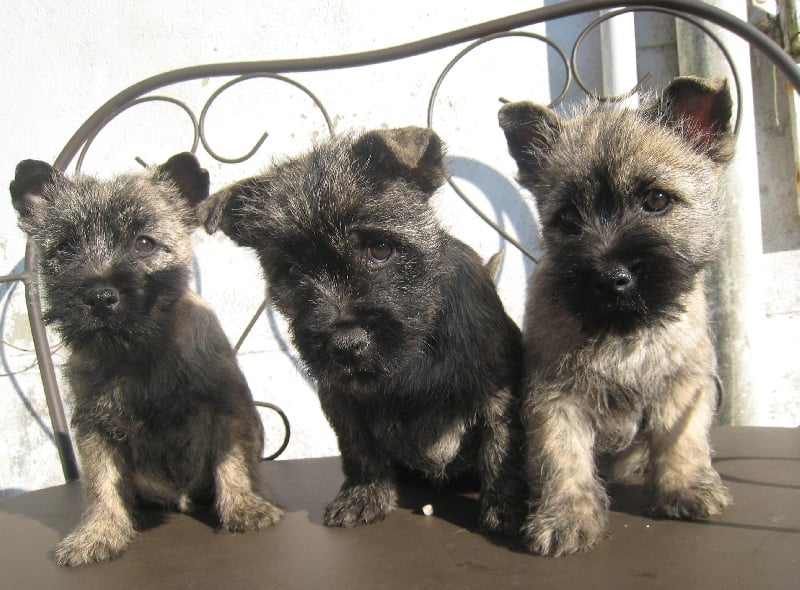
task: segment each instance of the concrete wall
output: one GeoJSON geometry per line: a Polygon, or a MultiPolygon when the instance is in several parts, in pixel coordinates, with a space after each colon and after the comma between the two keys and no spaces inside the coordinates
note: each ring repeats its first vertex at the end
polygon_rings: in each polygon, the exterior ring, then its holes
{"type": "MultiPolygon", "coordinates": [[[[87,0],[79,4],[31,0],[6,7],[0,24],[3,91],[0,95],[0,186],[8,186],[16,163],[25,157],[52,161],[78,126],[105,101],[134,82],[165,71],[196,64],[339,54],[390,46],[537,7],[543,2],[510,0],[500,3],[466,0],[455,11],[449,3],[414,0],[389,4],[359,0],[307,0],[291,3],[200,0],[180,3],[87,0]]],[[[443,83],[436,105],[433,126],[447,142],[451,173],[483,210],[534,252],[538,246],[535,208],[513,181],[514,167],[495,119],[500,97],[548,102],[560,92],[564,72],[553,53],[534,42],[515,39],[480,48],[459,63],[443,83]]],[[[0,283],[0,495],[56,484],[62,479],[31,344],[21,285],[0,283]]],[[[270,136],[254,159],[237,166],[219,164],[200,147],[197,155],[212,174],[212,189],[268,166],[272,158],[296,154],[329,133],[321,114],[311,100],[295,87],[270,80],[257,80],[236,86],[221,95],[209,112],[207,134],[212,149],[229,158],[244,154],[264,130],[270,136]]],[[[336,131],[426,123],[428,98],[438,75],[459,47],[400,62],[338,72],[291,75],[317,95],[331,116],[336,131]]],[[[255,397],[281,405],[292,423],[292,440],[283,458],[337,454],[336,441],[320,410],[314,390],[293,353],[282,318],[263,314],[239,354],[255,397]]],[[[176,106],[151,102],[132,109],[102,132],[87,156],[83,171],[103,175],[137,168],[136,157],[153,164],[191,146],[191,126],[176,106]]],[[[220,235],[206,236],[199,231],[195,237],[196,267],[194,288],[213,305],[232,341],[236,341],[263,297],[263,283],[255,258],[220,235]]],[[[770,170],[762,175],[762,193],[784,208],[775,215],[764,214],[765,224],[777,217],[782,227],[780,238],[765,228],[766,262],[774,269],[777,294],[768,313],[793,320],[797,314],[795,279],[784,281],[785,262],[797,248],[797,211],[786,204],[793,191],[794,172],[764,156],[759,162],[770,170]],[[789,178],[788,184],[775,184],[771,178],[789,178]]],[[[761,424],[794,426],[800,422],[796,363],[792,359],[794,324],[775,324],[775,385],[762,401],[761,424]]],[[[662,85],[676,72],[674,29],[664,17],[645,15],[636,17],[640,72],[653,71],[652,85],[662,85]]],[[[446,226],[486,258],[505,245],[449,188],[436,197],[436,208],[446,226]]],[[[533,264],[508,245],[498,290],[514,319],[521,319],[525,282],[533,264]]],[[[8,197],[0,200],[0,276],[20,270],[25,244],[8,197]]],[[[209,96],[227,80],[201,80],[168,90],[198,113],[209,96]]],[[[576,17],[533,28],[562,44],[567,52],[589,17],[576,17]]],[[[592,87],[600,88],[599,35],[589,37],[580,58],[582,76],[592,87]]],[[[279,445],[280,423],[264,414],[271,444],[279,445]]],[[[785,133],[786,119],[770,136],[778,151],[786,149],[773,136],[785,133]]],[[[66,358],[52,333],[58,364],[66,358]]],[[[775,116],[784,117],[787,107],[780,103],[775,116]]],[[[570,100],[581,95],[573,85],[570,100]]]]}

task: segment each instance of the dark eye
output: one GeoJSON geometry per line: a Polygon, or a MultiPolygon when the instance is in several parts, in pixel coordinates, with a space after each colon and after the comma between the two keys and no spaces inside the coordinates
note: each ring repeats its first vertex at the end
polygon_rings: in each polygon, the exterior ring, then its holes
{"type": "Polygon", "coordinates": [[[578,212],[573,207],[570,207],[559,210],[555,215],[553,219],[553,225],[565,234],[575,236],[582,234],[582,220],[578,212]]]}
{"type": "Polygon", "coordinates": [[[380,263],[385,263],[393,254],[394,250],[391,244],[381,240],[370,243],[367,248],[367,255],[370,261],[380,263]]]}
{"type": "Polygon", "coordinates": [[[147,236],[142,235],[136,237],[133,247],[136,252],[140,254],[146,254],[150,253],[154,250],[156,245],[155,241],[151,238],[147,236]]]}
{"type": "Polygon", "coordinates": [[[647,192],[644,199],[642,207],[647,213],[659,213],[668,209],[672,202],[672,197],[667,193],[658,189],[654,189],[647,192]]]}
{"type": "Polygon", "coordinates": [[[291,264],[287,266],[286,274],[292,279],[298,281],[303,278],[303,274],[297,264],[291,264]]]}
{"type": "Polygon", "coordinates": [[[55,252],[62,255],[67,254],[76,254],[77,250],[75,242],[71,239],[66,239],[59,243],[55,248],[55,252]]]}

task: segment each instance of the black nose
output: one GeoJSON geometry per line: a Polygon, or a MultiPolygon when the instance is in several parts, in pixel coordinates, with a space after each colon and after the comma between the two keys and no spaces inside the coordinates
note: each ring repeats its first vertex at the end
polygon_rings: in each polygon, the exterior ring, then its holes
{"type": "Polygon", "coordinates": [[[635,286],[635,280],[634,276],[628,268],[620,264],[608,267],[596,275],[593,287],[599,294],[616,296],[625,294],[631,291],[635,286]]]}
{"type": "Polygon", "coordinates": [[[347,356],[355,357],[366,349],[369,343],[369,337],[367,331],[358,326],[349,326],[336,329],[331,341],[334,352],[347,356]]]}
{"type": "Polygon", "coordinates": [[[112,287],[99,287],[101,288],[91,289],[84,294],[83,303],[95,311],[110,311],[114,309],[119,302],[119,294],[118,290],[112,287]]]}

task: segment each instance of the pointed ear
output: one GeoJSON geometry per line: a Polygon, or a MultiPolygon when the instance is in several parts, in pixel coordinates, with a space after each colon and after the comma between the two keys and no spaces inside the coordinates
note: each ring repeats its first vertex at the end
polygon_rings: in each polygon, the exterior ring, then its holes
{"type": "Polygon", "coordinates": [[[22,161],[17,165],[14,178],[11,182],[9,187],[14,208],[18,211],[20,218],[32,221],[38,219],[43,201],[47,199],[45,187],[53,183],[62,176],[60,172],[44,161],[27,159],[22,161]]]}
{"type": "Polygon", "coordinates": [[[732,101],[727,82],[724,78],[708,79],[696,77],[680,77],[674,79],[662,92],[660,114],[693,146],[698,150],[708,154],[711,159],[718,163],[727,163],[734,155],[735,139],[730,129],[730,122],[732,114],[732,101]]]}
{"type": "Polygon", "coordinates": [[[418,186],[421,190],[430,195],[443,184],[446,174],[443,158],[443,145],[437,134],[430,129],[418,127],[405,127],[394,129],[369,131],[357,139],[353,146],[353,152],[356,160],[365,162],[369,170],[375,174],[386,179],[402,178],[418,186]]]}
{"type": "Polygon", "coordinates": [[[517,163],[521,178],[528,177],[535,177],[541,169],[541,162],[558,138],[561,132],[561,120],[555,112],[547,107],[526,101],[505,104],[498,113],[498,121],[506,137],[509,152],[517,163]]]}
{"type": "Polygon", "coordinates": [[[238,185],[231,185],[220,190],[214,193],[204,202],[200,208],[200,220],[207,232],[211,235],[221,228],[225,232],[226,223],[233,213],[233,211],[236,207],[236,190],[238,185]]]}
{"type": "Polygon", "coordinates": [[[196,157],[192,153],[185,152],[173,156],[157,168],[157,174],[162,179],[172,181],[178,188],[180,195],[193,210],[198,204],[208,197],[210,183],[208,171],[200,166],[196,157]]]}
{"type": "Polygon", "coordinates": [[[262,179],[258,177],[253,177],[228,186],[214,193],[198,207],[198,215],[200,222],[208,233],[212,234],[220,230],[240,246],[251,247],[257,247],[261,240],[254,235],[253,224],[247,222],[249,213],[245,209],[251,201],[253,195],[264,189],[262,179]]]}

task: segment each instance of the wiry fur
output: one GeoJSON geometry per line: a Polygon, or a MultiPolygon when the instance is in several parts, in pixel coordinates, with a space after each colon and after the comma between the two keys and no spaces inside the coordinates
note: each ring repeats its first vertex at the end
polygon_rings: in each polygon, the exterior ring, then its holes
{"type": "Polygon", "coordinates": [[[710,333],[703,273],[718,251],[723,223],[723,202],[717,178],[734,151],[729,125],[731,102],[725,81],[679,77],[658,97],[638,109],[613,110],[594,104],[568,120],[532,103],[513,103],[502,108],[499,117],[512,155],[518,163],[520,182],[535,195],[542,221],[543,256],[530,280],[525,319],[526,368],[524,417],[528,434],[528,477],[532,490],[530,512],[523,531],[529,549],[536,553],[561,555],[588,549],[604,536],[609,502],[597,460],[620,461],[610,473],[622,477],[643,471],[650,514],[678,518],[702,518],[722,510],[731,500],[712,465],[708,434],[717,401],[716,359],[710,333]]]}
{"type": "Polygon", "coordinates": [[[208,176],[191,154],[181,154],[142,175],[122,175],[104,182],[84,175],[70,180],[43,162],[27,160],[20,163],[11,186],[12,200],[20,215],[19,224],[38,247],[46,318],[56,329],[71,352],[65,370],[73,403],[73,426],[82,467],[87,508],[80,525],[56,546],[57,563],[72,566],[119,556],[135,535],[134,507],[140,500],[188,512],[193,501],[214,497],[222,528],[241,531],[269,525],[281,518],[282,509],[259,496],[257,465],[263,445],[263,430],[244,377],[213,311],[187,288],[192,257],[189,236],[197,224],[193,207],[208,195],[208,176]]]}
{"type": "Polygon", "coordinates": [[[288,318],[295,343],[310,374],[317,380],[322,407],[338,438],[346,480],[337,496],[325,509],[325,524],[348,527],[380,520],[396,509],[396,474],[411,469],[437,481],[469,469],[479,472],[482,486],[481,525],[486,531],[516,533],[521,518],[519,500],[521,479],[517,466],[521,427],[518,423],[518,381],[521,370],[521,335],[504,311],[487,270],[469,247],[448,235],[437,222],[428,201],[445,176],[441,143],[432,131],[413,127],[341,136],[316,146],[305,155],[277,164],[261,176],[246,179],[211,196],[206,218],[209,232],[219,227],[240,245],[254,248],[264,269],[273,303],[288,318]]]}

